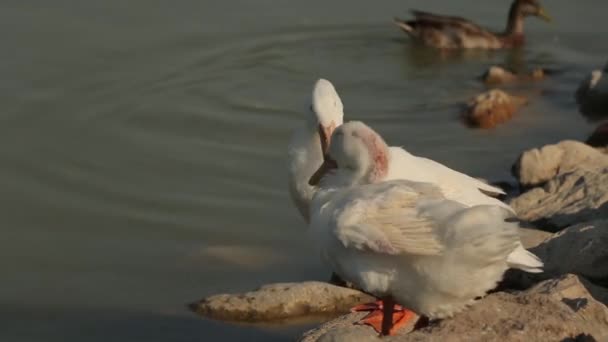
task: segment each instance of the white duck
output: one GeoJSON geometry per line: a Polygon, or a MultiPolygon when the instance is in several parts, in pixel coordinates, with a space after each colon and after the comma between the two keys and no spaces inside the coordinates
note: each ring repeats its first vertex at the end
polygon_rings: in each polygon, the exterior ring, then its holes
{"type": "Polygon", "coordinates": [[[433,184],[399,180],[382,181],[390,171],[391,156],[388,146],[376,132],[360,122],[348,122],[335,130],[325,161],[309,181],[313,185],[322,182],[311,204],[311,233],[324,259],[340,277],[355,284],[365,291],[383,299],[385,304],[380,326],[370,323],[384,335],[391,334],[413,316],[403,311],[396,321],[392,311],[394,301],[431,319],[449,317],[473,303],[475,298],[484,295],[496,285],[510,266],[530,272],[541,272],[542,263],[536,256],[520,247],[517,224],[504,221],[513,214],[509,209],[495,205],[469,206],[447,198],[440,187],[433,184]]]}
{"type": "MultiPolygon", "coordinates": [[[[309,206],[315,189],[308,184],[308,180],[323,162],[323,154],[327,149],[331,135],[334,129],[343,123],[343,104],[332,83],[324,79],[319,79],[313,87],[311,111],[303,125],[294,132],[288,148],[288,179],[290,194],[293,201],[306,222],[309,222],[309,206]]],[[[505,194],[502,190],[429,159],[413,155],[400,147],[390,147],[391,164],[385,180],[400,179],[432,183],[439,187],[447,198],[461,203],[467,206],[486,204],[498,205],[512,210],[508,205],[497,199],[484,194],[480,191],[492,194],[505,194]]]]}
{"type": "Polygon", "coordinates": [[[292,136],[288,149],[288,182],[291,197],[297,208],[307,223],[309,222],[309,207],[315,189],[308,184],[309,179],[323,162],[323,156],[329,145],[329,139],[334,129],[343,123],[343,105],[332,83],[324,79],[319,79],[314,86],[312,94],[311,114],[307,116],[304,125],[296,129],[292,136]]]}

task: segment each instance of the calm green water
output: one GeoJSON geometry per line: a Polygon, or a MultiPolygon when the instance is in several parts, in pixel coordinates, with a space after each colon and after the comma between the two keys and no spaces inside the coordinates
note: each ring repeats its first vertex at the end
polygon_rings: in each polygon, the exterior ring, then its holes
{"type": "Polygon", "coordinates": [[[364,120],[380,131],[389,141],[474,175],[495,180],[509,179],[509,167],[522,149],[567,138],[584,139],[593,128],[577,112],[572,95],[583,75],[607,62],[607,1],[545,1],[556,22],[552,25],[528,19],[529,45],[521,51],[461,55],[442,58],[432,51],[413,48],[390,21],[410,7],[464,15],[496,28],[504,27],[507,1],[376,1],[318,0],[283,2],[267,0],[97,1],[3,1],[0,5],[0,207],[2,220],[0,246],[0,341],[268,341],[292,339],[305,327],[266,328],[240,327],[203,320],[186,310],[185,304],[210,294],[248,290],[268,282],[326,279],[329,273],[307,246],[303,223],[287,197],[284,157],[290,132],[302,119],[313,83],[319,76],[332,80],[342,96],[348,118],[364,120]],[[493,131],[470,131],[458,119],[459,104],[484,88],[475,79],[487,66],[498,63],[521,68],[550,67],[559,71],[551,81],[517,90],[534,100],[510,122],[493,131]]]}

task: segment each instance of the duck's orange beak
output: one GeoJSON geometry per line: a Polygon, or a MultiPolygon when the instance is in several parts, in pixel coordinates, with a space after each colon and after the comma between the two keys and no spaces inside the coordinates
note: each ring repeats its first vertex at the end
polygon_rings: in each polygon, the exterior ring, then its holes
{"type": "Polygon", "coordinates": [[[328,152],[331,136],[336,127],[335,123],[332,121],[330,125],[326,126],[319,124],[318,128],[318,132],[320,137],[321,142],[322,154],[323,155],[325,156],[328,152]]]}
{"type": "Polygon", "coordinates": [[[314,186],[318,185],[318,184],[325,174],[331,170],[337,168],[337,163],[332,159],[328,156],[326,155],[324,156],[324,160],[323,162],[319,168],[311,177],[309,181],[309,185],[314,186]]]}

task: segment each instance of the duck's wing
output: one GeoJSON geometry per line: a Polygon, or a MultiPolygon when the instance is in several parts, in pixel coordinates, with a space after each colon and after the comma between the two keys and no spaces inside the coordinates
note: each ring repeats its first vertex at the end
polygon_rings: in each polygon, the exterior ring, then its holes
{"type": "MultiPolygon", "coordinates": [[[[433,218],[420,215],[417,204],[423,201],[431,201],[440,200],[442,196],[438,188],[430,184],[404,181],[391,181],[377,184],[365,185],[352,190],[347,196],[343,206],[336,210],[332,226],[335,227],[334,234],[339,241],[347,248],[351,248],[383,254],[395,255],[400,254],[423,255],[440,255],[445,248],[437,234],[436,225],[433,218]]],[[[459,208],[463,207],[457,203],[453,202],[459,208]]]]}
{"type": "Polygon", "coordinates": [[[438,22],[451,23],[460,23],[458,24],[464,23],[468,24],[477,25],[466,19],[461,17],[455,16],[442,15],[429,12],[413,9],[409,12],[418,20],[429,20],[438,22]]]}
{"type": "Polygon", "coordinates": [[[495,195],[505,194],[503,190],[488,184],[482,181],[450,168],[442,164],[430,159],[413,155],[400,147],[393,146],[389,149],[391,160],[389,171],[389,179],[403,179],[421,182],[428,182],[436,185],[442,192],[445,197],[469,206],[484,204],[493,205],[497,205],[512,210],[508,205],[497,199],[487,194],[495,195]]]}
{"type": "Polygon", "coordinates": [[[410,11],[415,18],[415,20],[421,24],[434,26],[438,28],[458,28],[466,31],[471,34],[478,33],[486,33],[487,30],[467,19],[461,17],[444,15],[436,14],[428,12],[416,10],[412,10],[410,11]]]}
{"type": "Polygon", "coordinates": [[[460,172],[452,169],[442,164],[430,159],[422,157],[417,157],[421,164],[424,165],[425,169],[435,174],[438,180],[442,180],[448,183],[457,184],[463,187],[468,187],[475,188],[479,190],[496,196],[506,194],[503,190],[460,172]]]}

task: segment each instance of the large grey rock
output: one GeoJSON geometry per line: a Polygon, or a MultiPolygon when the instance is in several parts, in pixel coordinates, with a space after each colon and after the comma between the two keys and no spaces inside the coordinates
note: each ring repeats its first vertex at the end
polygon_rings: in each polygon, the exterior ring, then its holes
{"type": "Polygon", "coordinates": [[[509,281],[520,287],[526,287],[539,281],[570,273],[582,276],[599,284],[608,285],[608,220],[600,220],[573,225],[555,234],[530,250],[544,261],[544,272],[536,274],[517,272],[509,281]]]}
{"type": "Polygon", "coordinates": [[[608,308],[592,296],[589,289],[596,293],[606,293],[605,289],[599,288],[573,275],[567,275],[562,277],[545,281],[528,290],[517,293],[508,293],[500,292],[489,295],[468,309],[449,319],[443,320],[428,327],[415,331],[401,330],[398,335],[379,339],[376,332],[371,327],[352,325],[361,317],[360,313],[350,314],[329,322],[318,328],[305,333],[301,338],[302,342],[379,341],[447,341],[566,341],[570,338],[592,338],[598,341],[608,341],[608,308]]]}
{"type": "Polygon", "coordinates": [[[205,298],[198,302],[190,305],[192,310],[206,317],[220,320],[250,322],[265,322],[292,319],[305,316],[337,315],[343,313],[348,312],[351,307],[358,304],[374,301],[376,299],[356,290],[337,286],[322,282],[309,281],[300,283],[281,283],[266,285],[255,291],[239,294],[221,294],[205,298]]]}
{"type": "Polygon", "coordinates": [[[542,223],[545,229],[556,231],[567,226],[581,222],[608,217],[608,155],[601,152],[583,143],[572,141],[564,141],[558,144],[546,146],[540,149],[533,149],[522,154],[514,168],[515,173],[521,185],[532,189],[511,200],[510,204],[523,220],[542,223]]]}

